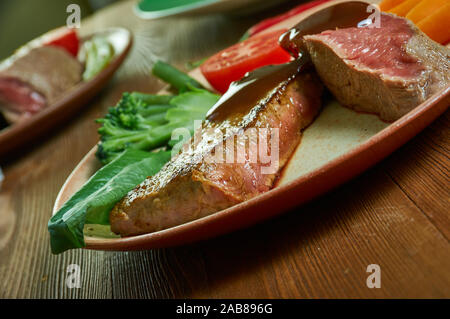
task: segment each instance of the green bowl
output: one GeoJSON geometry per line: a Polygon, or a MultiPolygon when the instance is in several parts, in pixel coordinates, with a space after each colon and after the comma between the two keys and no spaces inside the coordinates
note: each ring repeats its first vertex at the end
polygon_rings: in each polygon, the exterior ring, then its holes
{"type": "Polygon", "coordinates": [[[230,13],[238,13],[245,14],[266,9],[271,6],[278,5],[287,0],[140,0],[134,8],[136,15],[143,19],[155,19],[172,16],[203,14],[230,13]]]}
{"type": "Polygon", "coordinates": [[[138,16],[144,19],[155,19],[169,16],[176,15],[200,9],[204,7],[220,1],[221,0],[142,0],[135,6],[135,11],[138,16]]]}

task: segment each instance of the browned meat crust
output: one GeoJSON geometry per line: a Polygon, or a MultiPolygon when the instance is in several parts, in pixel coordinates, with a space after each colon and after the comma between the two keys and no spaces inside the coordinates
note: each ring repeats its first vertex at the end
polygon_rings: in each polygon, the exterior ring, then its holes
{"type": "MultiPolygon", "coordinates": [[[[158,231],[203,217],[241,202],[267,191],[272,187],[279,171],[285,164],[299,143],[301,136],[301,130],[311,123],[320,110],[322,86],[315,74],[306,72],[299,74],[276,91],[265,104],[256,106],[243,116],[240,121],[207,122],[201,130],[202,140],[196,143],[194,138],[183,151],[169,162],[158,174],[146,180],[117,204],[110,214],[111,227],[114,232],[126,236],[158,231]],[[267,166],[259,157],[257,162],[249,160],[255,155],[255,148],[251,147],[256,142],[249,130],[263,128],[279,128],[279,165],[275,171],[265,173],[260,169],[267,166]],[[214,156],[218,145],[224,146],[226,156],[232,152],[237,157],[239,143],[245,144],[245,159],[241,162],[236,161],[229,163],[208,160],[210,156],[214,156]],[[239,137],[244,137],[238,142],[227,144],[230,140],[237,141],[239,137]],[[220,136],[219,132],[223,132],[225,137],[220,136]]],[[[270,150],[275,140],[274,135],[270,135],[267,145],[270,150]]]]}

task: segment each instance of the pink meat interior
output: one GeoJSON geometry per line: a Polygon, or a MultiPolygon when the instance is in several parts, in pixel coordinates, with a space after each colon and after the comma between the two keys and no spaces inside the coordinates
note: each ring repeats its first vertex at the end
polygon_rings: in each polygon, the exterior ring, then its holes
{"type": "Polygon", "coordinates": [[[319,35],[312,37],[321,40],[328,44],[341,58],[351,61],[357,66],[364,67],[381,72],[386,75],[402,77],[414,77],[419,75],[424,69],[421,63],[414,57],[407,53],[406,46],[409,40],[415,33],[404,19],[382,14],[380,21],[380,28],[372,27],[350,28],[324,31],[319,35]]]}
{"type": "Polygon", "coordinates": [[[41,94],[37,92],[30,86],[16,79],[7,77],[5,78],[0,78],[0,102],[5,103],[7,108],[11,111],[22,114],[34,114],[45,108],[46,104],[46,100],[41,94]]]}

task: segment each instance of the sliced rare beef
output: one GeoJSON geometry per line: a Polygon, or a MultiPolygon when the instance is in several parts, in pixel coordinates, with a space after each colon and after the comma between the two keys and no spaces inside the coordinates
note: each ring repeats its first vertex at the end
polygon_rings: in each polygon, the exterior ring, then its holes
{"type": "Polygon", "coordinates": [[[305,44],[320,77],[327,87],[341,103],[355,110],[379,114],[381,118],[387,121],[393,121],[399,118],[423,102],[434,93],[450,84],[450,49],[431,40],[408,20],[381,12],[380,27],[346,28],[326,31],[316,35],[310,35],[304,36],[305,44]]]}
{"type": "Polygon", "coordinates": [[[25,55],[9,62],[7,66],[0,69],[0,111],[4,112],[5,116],[11,122],[15,122],[32,115],[55,102],[64,93],[81,81],[83,68],[81,63],[61,48],[47,46],[33,49],[25,55]]]}
{"type": "Polygon", "coordinates": [[[6,118],[11,122],[16,122],[20,116],[26,117],[38,112],[46,106],[46,98],[29,85],[15,78],[8,77],[4,77],[0,79],[0,105],[1,105],[6,118]]]}
{"type": "Polygon", "coordinates": [[[110,215],[111,228],[114,232],[126,236],[152,232],[171,227],[203,217],[254,197],[271,189],[278,174],[300,142],[301,130],[310,124],[318,113],[321,105],[322,85],[315,73],[308,71],[295,72],[281,81],[279,79],[287,74],[280,72],[254,82],[251,78],[242,85],[243,90],[234,93],[231,87],[231,97],[224,96],[225,104],[218,103],[209,114],[205,124],[185,146],[180,154],[175,157],[156,175],[147,179],[115,206],[110,215]],[[274,155],[271,162],[260,155],[262,144],[270,151],[262,153],[274,155]],[[278,138],[273,133],[278,129],[278,138]],[[277,86],[271,87],[274,82],[277,86]]]}

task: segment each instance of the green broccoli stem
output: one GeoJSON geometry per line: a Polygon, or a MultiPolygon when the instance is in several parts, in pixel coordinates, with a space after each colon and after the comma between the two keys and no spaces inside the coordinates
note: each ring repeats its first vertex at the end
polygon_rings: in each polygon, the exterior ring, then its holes
{"type": "Polygon", "coordinates": [[[168,83],[182,92],[189,91],[190,87],[194,87],[202,89],[203,87],[201,84],[186,74],[182,72],[170,65],[161,61],[157,61],[153,67],[152,71],[153,75],[157,76],[159,78],[168,83]]]}
{"type": "MultiPolygon", "coordinates": [[[[118,138],[113,137],[111,138],[107,138],[102,141],[103,150],[107,153],[112,151],[113,152],[121,151],[130,146],[138,144],[143,140],[147,139],[149,135],[149,130],[139,132],[135,131],[133,135],[118,137],[118,138]]],[[[137,147],[141,150],[142,148],[137,147]]]]}
{"type": "Polygon", "coordinates": [[[135,147],[142,150],[152,150],[158,147],[164,146],[171,140],[172,133],[175,129],[180,128],[187,125],[182,123],[178,122],[176,123],[169,123],[155,128],[149,131],[149,133],[147,137],[139,142],[133,145],[135,147]]]}
{"type": "Polygon", "coordinates": [[[118,138],[113,137],[109,139],[105,139],[102,143],[103,151],[107,154],[110,152],[115,152],[123,150],[125,148],[132,148],[142,150],[152,150],[158,147],[164,146],[171,139],[172,131],[177,128],[185,126],[183,123],[169,123],[164,125],[158,126],[155,128],[151,128],[147,130],[137,131],[132,135],[126,136],[122,136],[118,138]]]}
{"type": "Polygon", "coordinates": [[[141,118],[141,120],[138,125],[138,127],[142,127],[140,126],[145,125],[145,127],[147,127],[152,126],[150,127],[162,125],[167,123],[166,117],[166,113],[159,113],[150,116],[144,117],[141,116],[143,115],[139,115],[137,116],[141,118]]]}
{"type": "Polygon", "coordinates": [[[160,95],[148,94],[137,92],[132,92],[130,95],[134,98],[138,100],[140,100],[149,105],[168,104],[170,103],[170,100],[175,96],[169,95],[160,95]]]}
{"type": "Polygon", "coordinates": [[[139,113],[145,118],[149,116],[161,114],[165,114],[170,108],[174,108],[173,107],[172,105],[152,105],[145,108],[140,109],[139,113]]]}
{"type": "Polygon", "coordinates": [[[102,119],[103,120],[98,120],[97,123],[101,123],[104,125],[98,129],[98,133],[104,138],[109,137],[107,136],[121,137],[133,135],[135,134],[135,131],[133,131],[119,127],[109,122],[102,119]]]}

